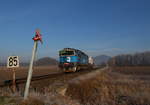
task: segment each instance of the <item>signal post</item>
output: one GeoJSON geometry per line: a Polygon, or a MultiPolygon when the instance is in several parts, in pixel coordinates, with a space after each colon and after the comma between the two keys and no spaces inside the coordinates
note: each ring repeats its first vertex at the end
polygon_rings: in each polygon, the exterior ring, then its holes
{"type": "Polygon", "coordinates": [[[34,44],[32,52],[32,55],[29,68],[27,80],[25,88],[24,97],[24,99],[27,99],[28,97],[30,84],[32,76],[33,68],[33,64],[37,50],[39,40],[42,44],[43,43],[42,40],[42,38],[39,30],[36,30],[36,32],[35,37],[31,38],[34,40],[34,44]]]}

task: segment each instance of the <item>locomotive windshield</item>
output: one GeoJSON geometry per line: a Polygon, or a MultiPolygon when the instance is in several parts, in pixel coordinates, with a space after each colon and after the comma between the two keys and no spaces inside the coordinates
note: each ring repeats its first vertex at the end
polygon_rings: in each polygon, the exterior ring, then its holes
{"type": "Polygon", "coordinates": [[[74,51],[60,51],[60,55],[62,56],[63,55],[74,55],[74,51]]]}

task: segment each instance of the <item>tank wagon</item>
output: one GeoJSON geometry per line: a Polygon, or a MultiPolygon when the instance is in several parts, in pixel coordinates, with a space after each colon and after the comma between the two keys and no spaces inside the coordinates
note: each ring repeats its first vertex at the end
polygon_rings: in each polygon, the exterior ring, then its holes
{"type": "Polygon", "coordinates": [[[88,55],[87,55],[83,52],[77,49],[71,48],[64,48],[64,49],[59,51],[59,68],[63,70],[65,72],[76,72],[78,70],[83,69],[87,69],[89,65],[89,59],[88,55]]]}

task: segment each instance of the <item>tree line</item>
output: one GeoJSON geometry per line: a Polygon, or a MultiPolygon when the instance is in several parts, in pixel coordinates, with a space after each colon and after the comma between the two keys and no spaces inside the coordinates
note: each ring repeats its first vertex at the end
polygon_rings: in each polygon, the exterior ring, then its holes
{"type": "Polygon", "coordinates": [[[111,58],[108,62],[109,65],[112,66],[150,66],[150,51],[145,52],[132,54],[119,55],[111,58]]]}

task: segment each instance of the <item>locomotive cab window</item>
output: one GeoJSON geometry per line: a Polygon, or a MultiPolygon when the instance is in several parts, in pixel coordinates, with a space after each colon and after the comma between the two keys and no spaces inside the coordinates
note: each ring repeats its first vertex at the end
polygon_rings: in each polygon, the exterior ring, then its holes
{"type": "Polygon", "coordinates": [[[60,56],[61,56],[70,55],[68,56],[74,55],[74,51],[60,51],[60,56]]]}

